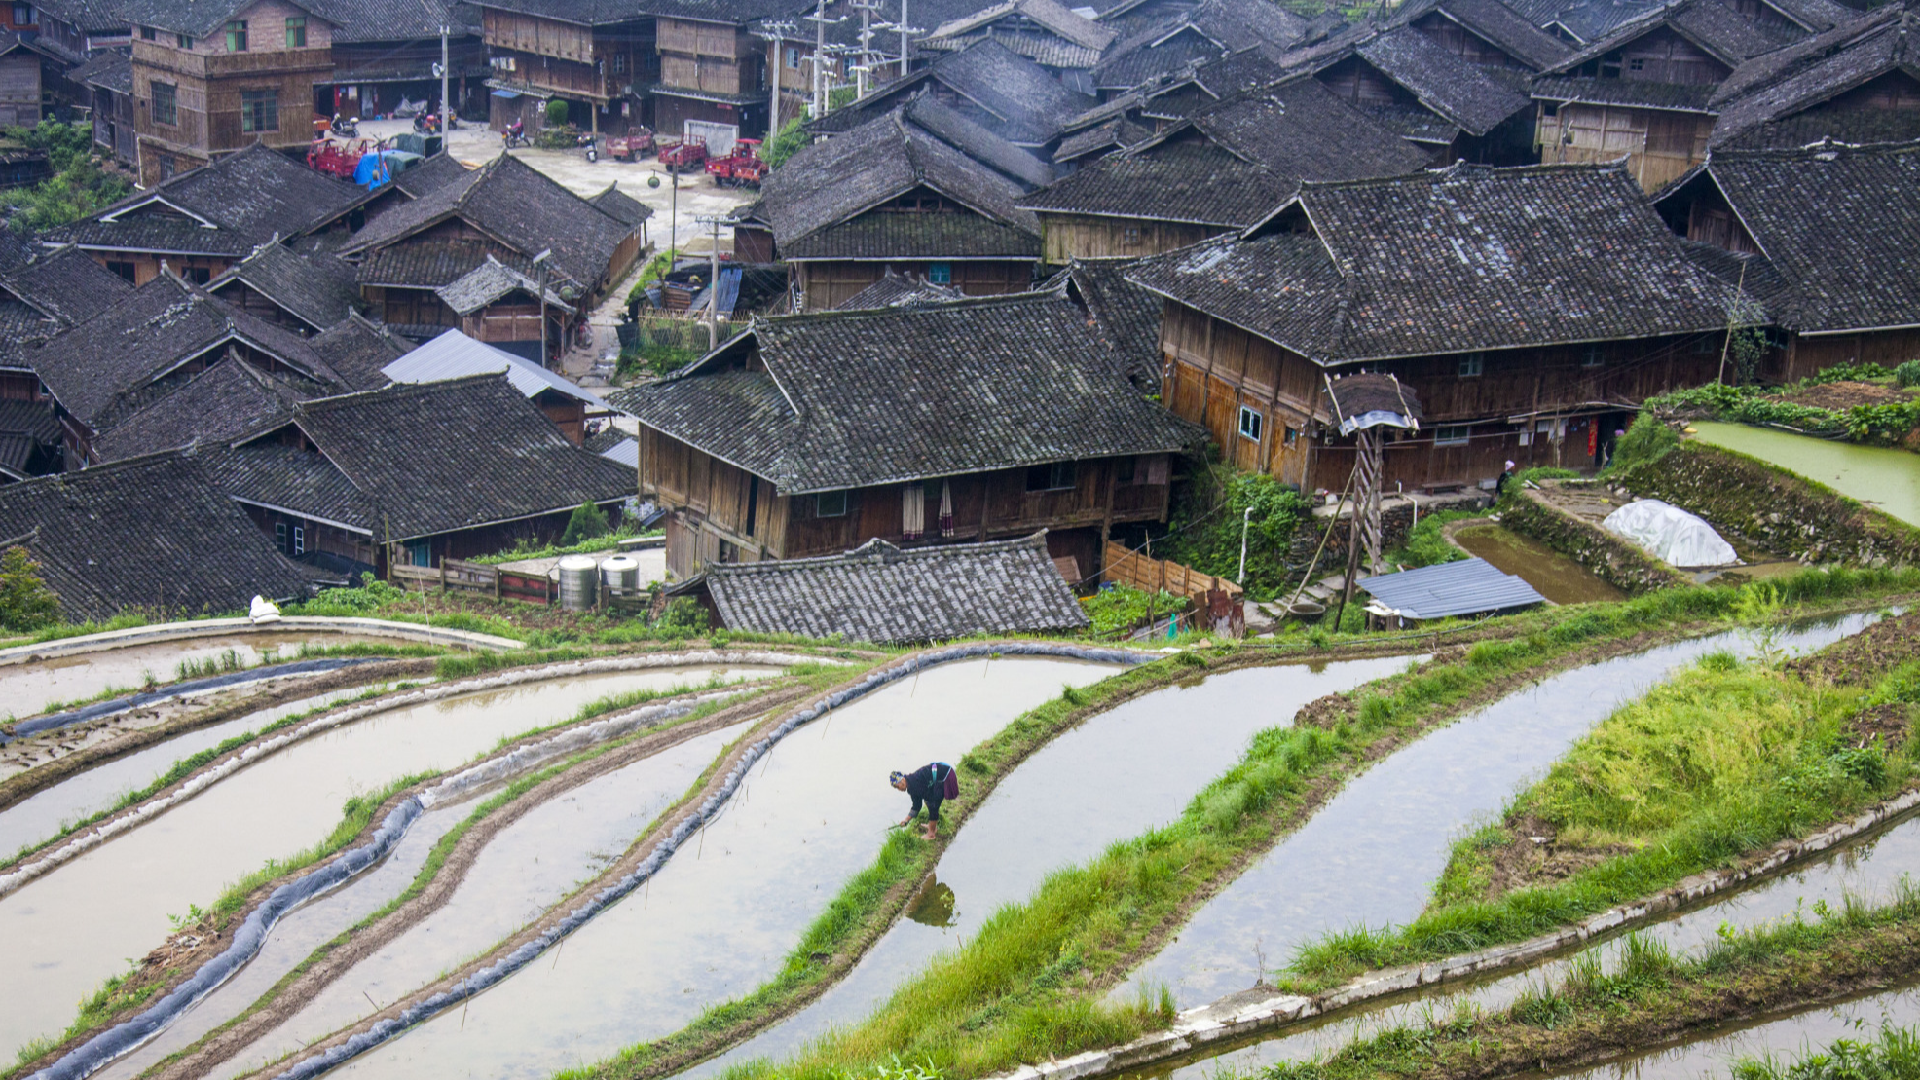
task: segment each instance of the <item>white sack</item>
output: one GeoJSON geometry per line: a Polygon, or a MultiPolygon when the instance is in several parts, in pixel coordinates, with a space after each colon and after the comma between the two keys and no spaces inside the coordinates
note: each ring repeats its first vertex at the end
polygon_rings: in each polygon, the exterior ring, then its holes
{"type": "Polygon", "coordinates": [[[1656,557],[1675,567],[1716,567],[1736,564],[1739,560],[1735,550],[1703,519],[1682,509],[1658,500],[1637,500],[1617,509],[1603,521],[1606,529],[1633,542],[1656,557]]]}

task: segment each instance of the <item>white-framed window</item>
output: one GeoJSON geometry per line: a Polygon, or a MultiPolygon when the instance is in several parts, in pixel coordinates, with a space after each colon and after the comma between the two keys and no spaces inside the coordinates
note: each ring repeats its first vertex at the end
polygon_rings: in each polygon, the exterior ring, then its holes
{"type": "Polygon", "coordinates": [[[1606,361],[1604,351],[1600,345],[1589,345],[1583,355],[1582,366],[1588,368],[1602,367],[1606,361]]]}
{"type": "Polygon", "coordinates": [[[823,492],[816,495],[815,516],[819,518],[830,518],[846,516],[848,509],[848,493],[844,490],[823,492]]]}
{"type": "Polygon", "coordinates": [[[790,46],[785,49],[785,66],[790,69],[798,69],[800,66],[800,51],[798,47],[790,46]]]}
{"type": "Polygon", "coordinates": [[[1470,425],[1455,425],[1453,426],[1440,426],[1435,429],[1435,446],[1450,446],[1467,445],[1470,435],[1470,425]]]}
{"type": "Polygon", "coordinates": [[[292,531],[292,554],[297,555],[304,554],[306,550],[304,526],[295,525],[292,531]]]}
{"type": "Polygon", "coordinates": [[[1262,438],[1264,425],[1264,415],[1260,412],[1244,405],[1239,408],[1238,419],[1238,435],[1258,443],[1262,438]]]}
{"type": "Polygon", "coordinates": [[[1463,377],[1476,377],[1484,374],[1485,353],[1475,352],[1461,356],[1458,365],[1458,376],[1463,377]]]}

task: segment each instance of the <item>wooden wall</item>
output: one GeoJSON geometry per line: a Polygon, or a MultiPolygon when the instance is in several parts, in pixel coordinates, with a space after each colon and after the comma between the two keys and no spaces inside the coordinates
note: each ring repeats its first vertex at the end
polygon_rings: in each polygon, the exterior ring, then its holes
{"type": "Polygon", "coordinates": [[[1659,190],[1705,159],[1707,142],[1716,121],[1713,116],[1624,107],[1606,107],[1568,103],[1557,106],[1541,105],[1536,135],[1542,163],[1588,163],[1612,161],[1626,154],[1629,169],[1645,192],[1659,190]]]}
{"type": "Polygon", "coordinates": [[[130,264],[133,270],[132,282],[137,286],[145,284],[159,274],[161,261],[165,261],[169,271],[192,280],[198,280],[202,271],[207,281],[219,276],[232,266],[235,260],[221,257],[170,255],[137,252],[105,251],[94,249],[83,249],[105,268],[121,274],[123,267],[130,264]]]}
{"type": "Polygon", "coordinates": [[[1472,63],[1483,66],[1509,68],[1522,71],[1532,70],[1524,64],[1438,11],[1434,11],[1413,21],[1411,25],[1448,51],[1472,63]]]}
{"type": "Polygon", "coordinates": [[[1812,375],[1828,367],[1843,363],[1878,363],[1890,369],[1907,360],[1920,358],[1920,329],[1906,328],[1820,336],[1795,336],[1789,344],[1778,378],[1781,382],[1792,382],[1812,375]]]}
{"type": "Polygon", "coordinates": [[[489,7],[481,7],[483,39],[490,48],[567,60],[583,64],[590,64],[594,55],[592,27],[571,23],[489,7]]]}
{"type": "Polygon", "coordinates": [[[41,61],[39,55],[23,47],[0,57],[0,126],[34,126],[41,119],[41,61]]]}
{"type": "Polygon", "coordinates": [[[1156,254],[1197,243],[1210,237],[1233,231],[1230,227],[1056,213],[1042,211],[1037,213],[1043,228],[1045,261],[1052,264],[1064,264],[1075,258],[1087,259],[1131,258],[1156,254]]]}
{"type": "Polygon", "coordinates": [[[1313,447],[1305,436],[1313,411],[1319,406],[1322,380],[1318,367],[1268,341],[1169,301],[1162,315],[1162,351],[1168,362],[1162,402],[1173,412],[1206,427],[1222,450],[1224,459],[1239,468],[1268,472],[1285,483],[1305,484],[1313,447]],[[1244,406],[1262,414],[1262,437],[1256,441],[1239,434],[1240,409],[1244,406]]]}
{"type": "Polygon", "coordinates": [[[1601,59],[1596,72],[1589,72],[1603,78],[1618,78],[1623,80],[1686,85],[1714,85],[1724,80],[1731,70],[1728,66],[1666,27],[1661,27],[1630,42],[1621,49],[1601,59]]]}
{"type": "MultiPolygon", "coordinates": [[[[793,260],[788,263],[800,288],[803,308],[814,311],[834,308],[883,277],[886,270],[925,278],[933,262],[908,260],[869,261],[859,260],[793,260]]],[[[998,295],[1024,291],[1032,287],[1035,262],[1028,260],[967,260],[948,263],[951,285],[969,296],[998,295]]]]}

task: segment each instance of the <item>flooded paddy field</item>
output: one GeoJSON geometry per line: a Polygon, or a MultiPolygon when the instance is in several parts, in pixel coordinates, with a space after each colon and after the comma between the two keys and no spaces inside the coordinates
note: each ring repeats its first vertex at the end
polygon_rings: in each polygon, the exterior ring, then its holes
{"type": "Polygon", "coordinates": [[[73,654],[0,667],[0,720],[30,716],[45,711],[54,704],[91,698],[109,690],[136,691],[151,683],[164,683],[179,680],[182,666],[247,667],[297,658],[302,648],[323,649],[354,645],[398,647],[408,644],[388,637],[303,631],[254,633],[192,638],[73,654]]]}
{"type": "Polygon", "coordinates": [[[1059,660],[1002,658],[950,662],[886,685],[793,732],[752,768],[738,794],[648,882],[505,981],[339,1067],[332,1075],[412,1077],[427,1074],[538,1077],[608,1056],[626,1045],[676,1030],[708,1006],[749,991],[775,974],[802,931],[837,893],[841,883],[871,861],[888,829],[906,810],[906,798],[886,784],[889,770],[915,768],[932,760],[953,761],[1026,711],[1072,686],[1088,685],[1114,672],[1112,666],[1059,660]]]}
{"type": "Polygon", "coordinates": [[[0,1050],[10,1053],[33,1038],[57,1033],[71,1020],[79,999],[168,935],[170,916],[188,916],[195,905],[210,904],[224,887],[275,858],[284,858],[324,839],[339,821],[343,803],[351,796],[380,789],[401,776],[458,765],[520,733],[567,720],[583,706],[612,693],[700,685],[715,673],[728,677],[756,673],[754,669],[698,667],[645,669],[520,684],[386,711],[312,736],[235,772],[197,796],[0,897],[0,939],[10,943],[0,954],[0,1050]]]}
{"type": "Polygon", "coordinates": [[[1739,424],[1700,421],[1691,425],[1702,441],[1751,456],[1821,484],[1909,524],[1920,526],[1920,455],[1898,449],[1862,446],[1739,424]]]}

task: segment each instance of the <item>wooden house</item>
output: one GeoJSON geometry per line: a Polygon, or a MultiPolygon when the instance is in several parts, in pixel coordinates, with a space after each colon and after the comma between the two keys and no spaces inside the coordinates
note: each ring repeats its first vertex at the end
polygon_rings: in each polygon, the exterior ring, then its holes
{"type": "Polygon", "coordinates": [[[1858,144],[1898,142],[1920,138],[1920,26],[1920,14],[1902,5],[1889,5],[1850,19],[1833,29],[1743,63],[1716,90],[1710,105],[1718,114],[1709,149],[1732,148],[1748,149],[1801,147],[1827,139],[1858,144]]]}
{"type": "Polygon", "coordinates": [[[571,340],[570,335],[577,323],[579,312],[551,285],[543,292],[540,282],[507,266],[490,253],[483,264],[452,282],[432,290],[447,310],[458,319],[458,330],[466,336],[540,363],[543,339],[550,346],[571,340]]]}
{"type": "Polygon", "coordinates": [[[1009,143],[1043,155],[1055,144],[1068,120],[1096,105],[1093,95],[1067,88],[1055,74],[994,38],[986,38],[959,50],[939,55],[932,64],[890,83],[854,103],[808,122],[807,129],[816,134],[832,136],[851,131],[904,105],[909,99],[923,94],[1009,143]]]}
{"type": "Polygon", "coordinates": [[[654,20],[633,8],[608,4],[564,5],[538,0],[487,0],[479,4],[483,39],[490,58],[490,124],[498,130],[520,119],[532,130],[544,125],[543,102],[556,97],[579,104],[581,127],[618,132],[649,121],[632,89],[649,85],[659,77],[654,20]]]}
{"type": "Polygon", "coordinates": [[[1655,205],[1673,229],[1690,240],[1733,254],[1716,267],[1721,276],[1762,297],[1771,323],[1785,332],[1783,347],[1771,356],[1767,379],[1791,383],[1839,363],[1878,363],[1890,367],[1920,355],[1920,201],[1920,141],[1867,147],[1819,144],[1801,149],[1753,151],[1715,150],[1702,167],[1660,195],[1655,205]]]}
{"type": "Polygon", "coordinates": [[[1422,428],[1385,446],[1385,483],[1412,488],[1491,481],[1505,461],[1572,466],[1593,463],[1637,402],[1650,394],[1713,380],[1730,313],[1739,313],[1732,288],[1694,264],[1620,167],[1568,166],[1495,169],[1464,164],[1400,178],[1303,185],[1295,199],[1248,233],[1141,260],[1129,278],[1167,299],[1160,336],[1166,371],[1162,400],[1175,413],[1205,425],[1230,463],[1308,490],[1343,488],[1353,459],[1352,443],[1328,432],[1324,395],[1330,378],[1361,370],[1393,374],[1425,404],[1422,428]]]}
{"type": "Polygon", "coordinates": [[[736,213],[735,256],[753,262],[786,261],[803,309],[831,309],[892,271],[909,274],[974,295],[1020,292],[1031,288],[1040,253],[1040,229],[1033,213],[1018,206],[1019,199],[1052,177],[1045,163],[928,98],[922,96],[854,130],[803,149],[764,181],[758,201],[736,213]]]}
{"type": "Polygon", "coordinates": [[[134,0],[122,9],[138,31],[133,35],[132,67],[139,180],[147,188],[255,144],[273,148],[304,148],[312,139],[317,87],[330,81],[333,63],[331,45],[334,26],[310,0],[305,7],[288,0],[216,0],[212,3],[185,0],[134,0]]]}
{"type": "Polygon", "coordinates": [[[432,567],[445,558],[468,558],[509,548],[519,541],[546,545],[561,536],[574,508],[589,502],[614,510],[634,492],[633,472],[569,442],[503,374],[492,374],[301,401],[284,422],[233,440],[230,450],[206,453],[217,483],[290,556],[317,552],[384,571],[392,562],[432,567]]]}
{"type": "Polygon", "coordinates": [[[85,254],[70,246],[51,250],[31,248],[9,235],[0,239],[0,309],[0,400],[43,401],[47,397],[32,356],[43,341],[101,312],[132,292],[132,286],[106,271],[85,254]]]}
{"type": "Polygon", "coordinates": [[[338,324],[362,306],[352,267],[325,251],[297,253],[283,244],[267,243],[208,283],[207,291],[243,310],[308,338],[338,324]]]}
{"type": "Polygon", "coordinates": [[[958,52],[982,41],[993,40],[1066,79],[1075,90],[1092,91],[1092,72],[1119,38],[1117,29],[1088,17],[1055,0],[1003,0],[934,27],[918,46],[930,52],[958,52]]]}
{"type": "Polygon", "coordinates": [[[34,126],[42,118],[42,54],[32,47],[29,40],[16,33],[0,30],[0,126],[34,126]]]}
{"type": "Polygon", "coordinates": [[[125,53],[131,46],[131,25],[120,4],[112,0],[35,0],[30,4],[10,4],[0,11],[0,18],[5,18],[6,8],[16,13],[25,6],[37,26],[36,44],[69,65],[78,65],[109,50],[125,53]]]}
{"type": "Polygon", "coordinates": [[[315,114],[328,117],[336,113],[352,116],[390,115],[403,101],[438,106],[443,82],[437,72],[442,60],[441,28],[447,28],[447,82],[454,114],[469,119],[485,115],[488,103],[486,81],[490,72],[477,8],[457,0],[315,0],[332,26],[332,70],[329,78],[316,86],[315,114]]]}
{"type": "Polygon", "coordinates": [[[1073,260],[1124,259],[1156,254],[1248,227],[1291,198],[1302,180],[1336,180],[1405,174],[1427,165],[1427,156],[1391,129],[1303,74],[1279,84],[1205,105],[1161,134],[1074,171],[1020,202],[1042,222],[1045,261],[1059,265],[1073,260]]]}
{"type": "MultiPolygon", "coordinates": [[[[364,298],[378,318],[410,337],[426,341],[481,310],[469,305],[483,279],[496,284],[505,279],[490,271],[468,283],[475,288],[454,288],[492,260],[526,279],[541,281],[576,310],[590,305],[627,271],[640,252],[644,218],[637,226],[584,199],[510,155],[501,155],[481,168],[461,173],[407,202],[389,205],[338,248],[342,256],[354,264],[364,298]],[[441,290],[450,288],[464,311],[449,305],[441,290]],[[542,268],[532,261],[544,250],[552,253],[542,268]]],[[[495,301],[509,299],[510,290],[494,294],[495,301]]],[[[565,338],[552,340],[556,355],[565,338]]]]}
{"type": "Polygon", "coordinates": [[[162,263],[177,276],[205,285],[262,246],[336,228],[345,231],[368,196],[368,192],[257,145],[161,183],[154,183],[113,206],[44,234],[49,243],[73,243],[125,280],[140,286],[160,275],[162,263]]]}
{"type": "Polygon", "coordinates": [[[1539,28],[1502,0],[1416,0],[1399,8],[1394,21],[1413,27],[1447,51],[1477,65],[1527,74],[1541,71],[1563,61],[1572,51],[1564,41],[1539,28]]]}
{"type": "MultiPolygon", "coordinates": [[[[1266,0],[1203,0],[1188,10],[1172,10],[1160,18],[1140,17],[1127,21],[1144,24],[1117,40],[1090,72],[1094,90],[1104,98],[1180,76],[1186,69],[1253,47],[1282,50],[1295,46],[1307,35],[1308,20],[1266,0]]],[[[1101,24],[1115,26],[1121,21],[1111,11],[1102,13],[1101,24]]]]}
{"type": "Polygon", "coordinates": [[[89,90],[94,145],[100,152],[126,166],[133,166],[137,155],[137,135],[135,127],[130,56],[117,50],[106,50],[71,71],[68,78],[89,90]]]}
{"type": "Polygon", "coordinates": [[[640,490],[669,508],[668,571],[683,578],[708,565],[835,554],[879,538],[901,546],[1022,536],[1047,528],[1049,550],[1090,572],[1113,524],[1164,520],[1167,509],[1170,458],[1200,434],[1141,396],[1083,310],[1064,295],[1050,293],[971,299],[915,308],[784,317],[760,321],[697,363],[661,382],[613,395],[613,402],[639,419],[640,490]]]}

